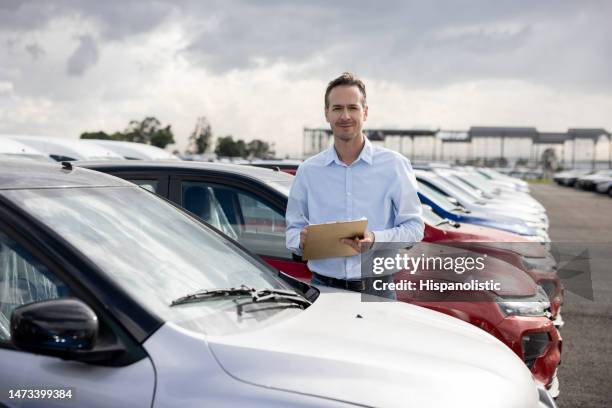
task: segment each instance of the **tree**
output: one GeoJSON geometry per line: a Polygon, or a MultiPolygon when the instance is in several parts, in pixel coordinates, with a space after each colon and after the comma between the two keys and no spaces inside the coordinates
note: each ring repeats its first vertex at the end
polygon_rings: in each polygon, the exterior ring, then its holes
{"type": "Polygon", "coordinates": [[[555,150],[552,148],[547,148],[542,152],[541,159],[543,170],[545,174],[550,175],[553,173],[557,166],[557,159],[555,150]]]}
{"type": "Polygon", "coordinates": [[[141,122],[134,120],[131,121],[123,134],[125,138],[122,140],[139,143],[150,144],[164,149],[168,144],[175,143],[170,125],[162,128],[160,121],[154,117],[147,117],[141,122]]]}
{"type": "Polygon", "coordinates": [[[212,133],[211,126],[206,117],[202,116],[197,119],[195,128],[189,138],[189,144],[187,149],[187,153],[196,154],[201,154],[206,152],[209,147],[211,143],[212,137],[212,133]]]}
{"type": "Polygon", "coordinates": [[[99,131],[95,132],[84,132],[80,135],[80,139],[87,139],[106,140],[112,140],[113,138],[112,136],[103,131],[99,131]]]}
{"type": "Polygon", "coordinates": [[[157,130],[151,135],[150,140],[150,144],[157,147],[164,149],[167,145],[175,142],[173,137],[173,133],[171,129],[171,125],[167,125],[166,127],[157,130]]]}
{"type": "Polygon", "coordinates": [[[246,146],[243,140],[234,141],[233,137],[230,135],[217,139],[217,144],[215,150],[215,154],[221,157],[241,157],[245,158],[248,153],[246,146]]]}
{"type": "Polygon", "coordinates": [[[268,143],[258,139],[255,139],[247,144],[247,148],[249,156],[255,157],[263,159],[268,158],[275,155],[271,149],[268,143]]]}

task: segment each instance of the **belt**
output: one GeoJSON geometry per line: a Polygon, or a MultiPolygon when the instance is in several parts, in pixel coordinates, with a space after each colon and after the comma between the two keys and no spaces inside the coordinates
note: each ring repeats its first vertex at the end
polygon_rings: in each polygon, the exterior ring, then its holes
{"type": "Polygon", "coordinates": [[[366,283],[362,280],[349,280],[339,279],[318,274],[319,273],[312,272],[313,277],[315,277],[326,285],[332,287],[340,288],[348,290],[361,292],[366,289],[366,283]]]}

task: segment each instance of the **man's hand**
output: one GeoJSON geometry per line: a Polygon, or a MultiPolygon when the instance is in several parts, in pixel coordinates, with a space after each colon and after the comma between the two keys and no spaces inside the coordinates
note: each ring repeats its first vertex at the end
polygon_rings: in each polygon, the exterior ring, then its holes
{"type": "Polygon", "coordinates": [[[305,228],[301,230],[300,235],[300,249],[304,250],[304,246],[306,241],[307,231],[308,233],[307,228],[305,228]]]}
{"type": "Polygon", "coordinates": [[[375,241],[375,237],[374,233],[370,231],[366,231],[363,240],[356,237],[352,239],[346,238],[341,239],[341,242],[352,247],[357,253],[366,252],[371,249],[372,246],[375,241]]]}

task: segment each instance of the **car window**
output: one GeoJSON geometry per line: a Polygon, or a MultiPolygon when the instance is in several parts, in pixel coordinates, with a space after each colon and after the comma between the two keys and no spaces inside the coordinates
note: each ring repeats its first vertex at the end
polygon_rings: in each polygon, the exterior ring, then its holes
{"type": "Polygon", "coordinates": [[[182,196],[182,206],[191,213],[204,220],[227,235],[234,239],[238,238],[235,228],[235,225],[231,225],[218,200],[216,197],[212,188],[204,183],[198,182],[184,182],[181,184],[182,196]]]}
{"type": "Polygon", "coordinates": [[[244,220],[244,231],[250,233],[279,235],[284,236],[286,227],[284,216],[275,211],[271,207],[254,197],[240,192],[236,192],[244,220]]]}
{"type": "Polygon", "coordinates": [[[10,342],[10,323],[11,315],[14,309],[25,304],[68,296],[69,292],[66,286],[42,264],[21,246],[0,231],[0,342],[10,342]]]}
{"type": "Polygon", "coordinates": [[[218,203],[221,210],[223,221],[228,223],[234,233],[233,238],[237,240],[246,248],[259,255],[291,259],[291,253],[285,248],[285,234],[286,226],[284,214],[275,208],[263,198],[240,188],[212,183],[186,181],[182,183],[183,197],[183,206],[188,210],[194,213],[221,230],[215,223],[216,210],[209,210],[207,205],[194,206],[193,199],[187,196],[185,190],[196,187],[207,190],[208,194],[198,193],[202,201],[210,200],[211,202],[218,203]],[[202,206],[206,209],[201,212],[202,206]]]}
{"type": "Polygon", "coordinates": [[[156,193],[158,192],[158,181],[156,180],[131,179],[130,179],[127,180],[149,191],[156,193]]]}
{"type": "MultiPolygon", "coordinates": [[[[171,307],[171,301],[202,289],[237,288],[243,286],[260,289],[291,289],[288,285],[278,278],[274,271],[201,224],[194,221],[183,212],[157,196],[143,191],[139,188],[129,186],[55,189],[25,189],[0,191],[0,195],[19,204],[27,212],[66,240],[137,301],[162,319],[210,333],[222,326],[228,330],[241,329],[246,324],[256,326],[262,324],[262,320],[239,318],[235,307],[228,313],[216,307],[214,302],[204,302],[182,307],[171,307]]],[[[284,309],[275,311],[274,315],[287,315],[284,309]]],[[[291,313],[300,311],[294,308],[291,313]]]]}

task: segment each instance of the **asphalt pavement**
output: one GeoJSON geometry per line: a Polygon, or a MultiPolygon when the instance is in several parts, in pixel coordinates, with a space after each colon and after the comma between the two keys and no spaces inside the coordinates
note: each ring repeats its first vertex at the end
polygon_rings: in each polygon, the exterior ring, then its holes
{"type": "Polygon", "coordinates": [[[550,225],[549,234],[554,246],[565,248],[572,247],[579,248],[578,252],[588,255],[586,272],[579,276],[563,279],[566,287],[566,296],[562,311],[565,325],[561,330],[563,341],[562,362],[558,372],[561,393],[557,401],[559,408],[589,407],[612,407],[612,198],[605,195],[550,184],[531,184],[531,194],[547,208],[550,225]],[[585,281],[591,285],[592,291],[585,290],[585,281]],[[582,285],[576,285],[576,280],[581,280],[582,285]]]}

